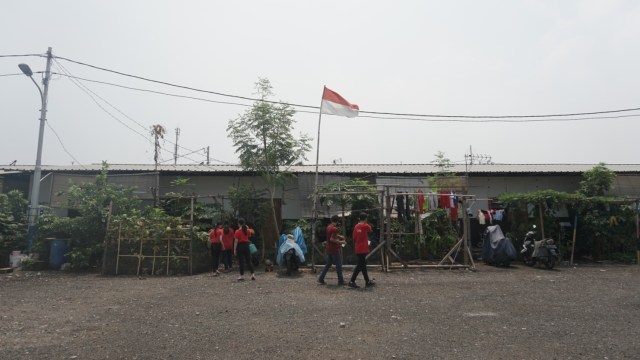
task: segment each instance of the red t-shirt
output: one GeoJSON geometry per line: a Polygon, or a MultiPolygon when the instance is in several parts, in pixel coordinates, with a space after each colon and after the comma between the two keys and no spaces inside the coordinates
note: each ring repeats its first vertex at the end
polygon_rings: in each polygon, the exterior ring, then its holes
{"type": "Polygon", "coordinates": [[[222,242],[226,250],[231,250],[233,249],[234,231],[232,228],[228,228],[228,234],[224,234],[224,230],[223,228],[222,237],[222,242]]]}
{"type": "Polygon", "coordinates": [[[210,239],[211,243],[220,244],[220,237],[222,233],[222,229],[212,229],[209,234],[210,239]]]}
{"type": "Polygon", "coordinates": [[[252,233],[252,230],[248,228],[247,227],[247,232],[245,236],[245,233],[241,230],[243,229],[239,229],[235,231],[235,239],[239,240],[238,241],[238,243],[249,243],[250,241],[250,239],[249,238],[252,233]]]}
{"type": "Polygon", "coordinates": [[[355,225],[352,236],[354,240],[355,246],[355,254],[365,254],[369,253],[368,234],[372,231],[372,227],[367,223],[359,223],[355,225]]]}
{"type": "Polygon", "coordinates": [[[327,226],[326,233],[326,247],[325,249],[327,254],[339,254],[340,250],[340,245],[331,241],[331,239],[337,240],[338,232],[338,228],[333,224],[331,224],[327,226]]]}

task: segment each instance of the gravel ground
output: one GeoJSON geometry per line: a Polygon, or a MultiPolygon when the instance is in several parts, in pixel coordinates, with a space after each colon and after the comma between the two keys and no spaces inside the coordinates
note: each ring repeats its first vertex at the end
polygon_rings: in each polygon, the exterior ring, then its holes
{"type": "Polygon", "coordinates": [[[0,327],[0,358],[7,359],[310,359],[601,359],[640,358],[640,266],[590,265],[560,267],[551,271],[517,265],[510,268],[497,268],[481,265],[476,273],[464,270],[409,270],[386,273],[370,271],[378,285],[369,289],[352,289],[337,286],[334,271],[327,276],[328,286],[316,285],[316,275],[306,271],[290,278],[278,272],[257,272],[257,281],[236,282],[236,272],[212,278],[206,274],[187,277],[104,277],[93,274],[68,274],[57,272],[21,272],[0,275],[0,327]]]}

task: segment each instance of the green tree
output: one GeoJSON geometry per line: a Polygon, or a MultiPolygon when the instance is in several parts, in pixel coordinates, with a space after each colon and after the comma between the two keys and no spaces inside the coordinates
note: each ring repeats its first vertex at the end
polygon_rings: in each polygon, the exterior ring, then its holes
{"type": "Polygon", "coordinates": [[[579,193],[587,197],[596,196],[604,196],[606,192],[610,190],[612,184],[616,176],[615,173],[607,168],[605,163],[602,162],[583,173],[583,179],[580,183],[579,193]]]}
{"type": "Polygon", "coordinates": [[[429,177],[429,185],[435,190],[442,188],[452,187],[456,185],[457,179],[454,173],[449,170],[454,166],[449,158],[447,158],[444,152],[438,151],[435,155],[435,159],[431,162],[438,168],[438,171],[433,175],[429,177]]]}
{"type": "Polygon", "coordinates": [[[103,243],[106,233],[107,218],[110,204],[112,204],[112,215],[116,215],[130,212],[139,205],[139,200],[133,196],[133,189],[107,183],[107,177],[108,165],[104,161],[102,169],[95,182],[78,185],[73,184],[69,187],[67,205],[69,209],[74,209],[78,212],[78,216],[72,218],[66,217],[42,216],[50,222],[42,224],[41,237],[56,236],[63,232],[72,239],[69,255],[72,268],[79,269],[89,268],[98,264],[101,260],[103,252],[103,243]]]}
{"type": "Polygon", "coordinates": [[[20,191],[14,190],[6,194],[0,194],[0,255],[2,258],[1,265],[8,259],[8,255],[11,251],[24,249],[25,247],[27,220],[26,215],[28,202],[20,191]]]}
{"type": "MultiPolygon", "coordinates": [[[[289,171],[290,166],[301,164],[306,159],[305,155],[310,149],[310,138],[303,133],[296,137],[290,132],[295,122],[294,118],[295,110],[287,104],[269,102],[268,98],[273,96],[272,86],[269,80],[260,77],[254,85],[261,100],[255,102],[252,106],[235,119],[230,121],[227,129],[239,157],[241,166],[246,170],[258,172],[268,185],[267,190],[270,196],[272,213],[276,236],[279,231],[274,199],[277,187],[293,176],[289,171]]],[[[264,245],[262,256],[264,257],[264,245]]]]}

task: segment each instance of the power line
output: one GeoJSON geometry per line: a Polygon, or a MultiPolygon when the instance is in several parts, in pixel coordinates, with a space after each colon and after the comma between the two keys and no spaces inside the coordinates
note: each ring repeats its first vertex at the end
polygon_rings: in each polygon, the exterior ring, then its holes
{"type": "MultiPolygon", "coordinates": [[[[561,117],[582,116],[608,114],[635,111],[639,111],[640,108],[629,108],[627,109],[620,109],[590,112],[563,113],[557,114],[510,115],[452,115],[430,114],[418,114],[404,113],[367,111],[361,110],[360,113],[376,115],[384,115],[414,117],[439,118],[476,119],[497,119],[520,118],[542,118],[561,117]]],[[[305,105],[276,101],[272,101],[261,99],[235,95],[212,91],[200,89],[182,85],[151,79],[105,68],[66,58],[55,56],[56,58],[99,70],[114,73],[119,75],[173,87],[199,92],[252,101],[258,101],[275,104],[280,104],[303,108],[314,109],[319,109],[318,106],[305,105]]]]}
{"type": "MultiPolygon", "coordinates": [[[[102,97],[81,83],[78,78],[70,74],[69,70],[67,69],[54,58],[55,62],[64,73],[57,73],[55,74],[66,76],[77,86],[82,90],[104,111],[110,116],[123,125],[144,138],[151,143],[154,143],[144,135],[130,127],[119,119],[97,102],[93,96],[97,97],[118,112],[145,130],[148,128],[132,118],[102,97]]],[[[180,148],[191,152],[177,157],[186,159],[198,164],[200,161],[195,160],[187,156],[200,150],[205,149],[203,148],[194,151],[179,145],[177,146],[180,148]]],[[[168,149],[161,147],[164,152],[171,153],[168,149]]],[[[172,145],[177,145],[170,141],[164,140],[172,145]]],[[[214,159],[216,161],[227,164],[229,163],[214,159]]]]}
{"type": "Polygon", "coordinates": [[[46,57],[46,54],[8,54],[6,55],[0,55],[0,58],[11,57],[34,57],[32,56],[39,57],[46,57]]]}
{"type": "Polygon", "coordinates": [[[48,121],[45,123],[54,134],[58,140],[61,146],[64,151],[68,155],[77,163],[84,169],[86,170],[87,168],[70,153],[65,146],[60,137],[53,127],[50,125],[48,121]]]}
{"type": "Polygon", "coordinates": [[[267,100],[236,95],[227,94],[218,92],[195,88],[152,79],[108,69],[66,58],[57,56],[54,56],[55,58],[67,61],[99,70],[114,73],[119,75],[155,83],[178,88],[221,96],[253,101],[259,101],[267,103],[288,105],[297,107],[319,109],[319,107],[315,106],[304,105],[267,100]]]}
{"type": "MultiPolygon", "coordinates": [[[[497,118],[478,118],[474,119],[466,118],[436,118],[432,119],[426,118],[418,118],[395,116],[385,116],[359,115],[360,118],[365,118],[389,120],[402,120],[411,121],[434,122],[449,122],[472,123],[515,123],[538,122],[567,122],[593,120],[606,119],[614,119],[630,117],[638,117],[640,114],[634,114],[632,115],[625,115],[601,117],[569,118],[565,119],[551,118],[533,119],[519,118],[519,120],[513,120],[497,118]]],[[[67,74],[63,74],[52,72],[54,74],[85,81],[122,88],[135,91],[146,92],[165,96],[190,99],[192,100],[247,107],[251,107],[253,105],[231,102],[220,101],[197,97],[163,92],[154,90],[133,87],[107,82],[74,76],[67,74]]],[[[297,112],[302,113],[317,114],[317,111],[297,110],[297,112]]]]}
{"type": "Polygon", "coordinates": [[[369,116],[365,115],[363,116],[359,115],[358,117],[365,118],[392,120],[401,120],[427,122],[449,122],[472,123],[518,123],[541,122],[570,122],[591,120],[610,119],[615,119],[633,117],[640,117],[640,114],[631,114],[629,115],[605,116],[577,118],[564,118],[560,119],[556,118],[544,118],[514,120],[494,118],[487,118],[484,120],[477,119],[475,120],[467,118],[457,119],[448,118],[446,119],[433,119],[419,118],[397,117],[389,117],[369,116]]]}
{"type": "MultiPolygon", "coordinates": [[[[84,81],[107,85],[136,91],[145,92],[168,96],[172,97],[183,98],[214,103],[249,107],[253,106],[250,104],[245,104],[239,103],[214,100],[203,98],[184,95],[169,93],[153,90],[133,87],[102,81],[89,79],[70,75],[51,72],[55,74],[84,81]]],[[[317,114],[317,112],[309,112],[312,113],[317,114]]]]}

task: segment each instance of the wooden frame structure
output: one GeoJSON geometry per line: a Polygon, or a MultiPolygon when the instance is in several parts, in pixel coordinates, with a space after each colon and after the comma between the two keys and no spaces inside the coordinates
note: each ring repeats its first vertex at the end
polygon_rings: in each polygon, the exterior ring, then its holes
{"type": "MultiPolygon", "coordinates": [[[[383,190],[331,192],[319,192],[318,196],[347,195],[376,195],[378,199],[378,205],[375,209],[379,210],[381,242],[368,253],[367,259],[379,250],[381,261],[381,267],[384,272],[388,272],[392,269],[427,268],[447,269],[462,268],[476,270],[470,247],[470,222],[466,210],[468,201],[476,199],[474,195],[457,195],[461,202],[460,206],[463,210],[463,235],[438,264],[410,264],[402,259],[393,249],[394,238],[398,236],[421,236],[420,214],[416,208],[410,210],[414,213],[415,225],[413,232],[396,232],[391,230],[391,220],[396,196],[400,195],[407,196],[416,196],[425,194],[414,192],[391,192],[391,188],[400,188],[404,186],[396,185],[383,185],[383,190]],[[464,258],[464,264],[456,263],[454,254],[462,251],[464,258]],[[400,262],[400,266],[392,265],[391,256],[400,262]]],[[[322,253],[313,240],[312,249],[312,271],[315,271],[315,252],[322,253]]],[[[315,220],[314,218],[312,232],[315,236],[315,220]]],[[[372,268],[379,265],[367,265],[372,268]]],[[[344,268],[350,265],[343,265],[344,268]]],[[[315,208],[313,213],[317,213],[315,208]]]]}

